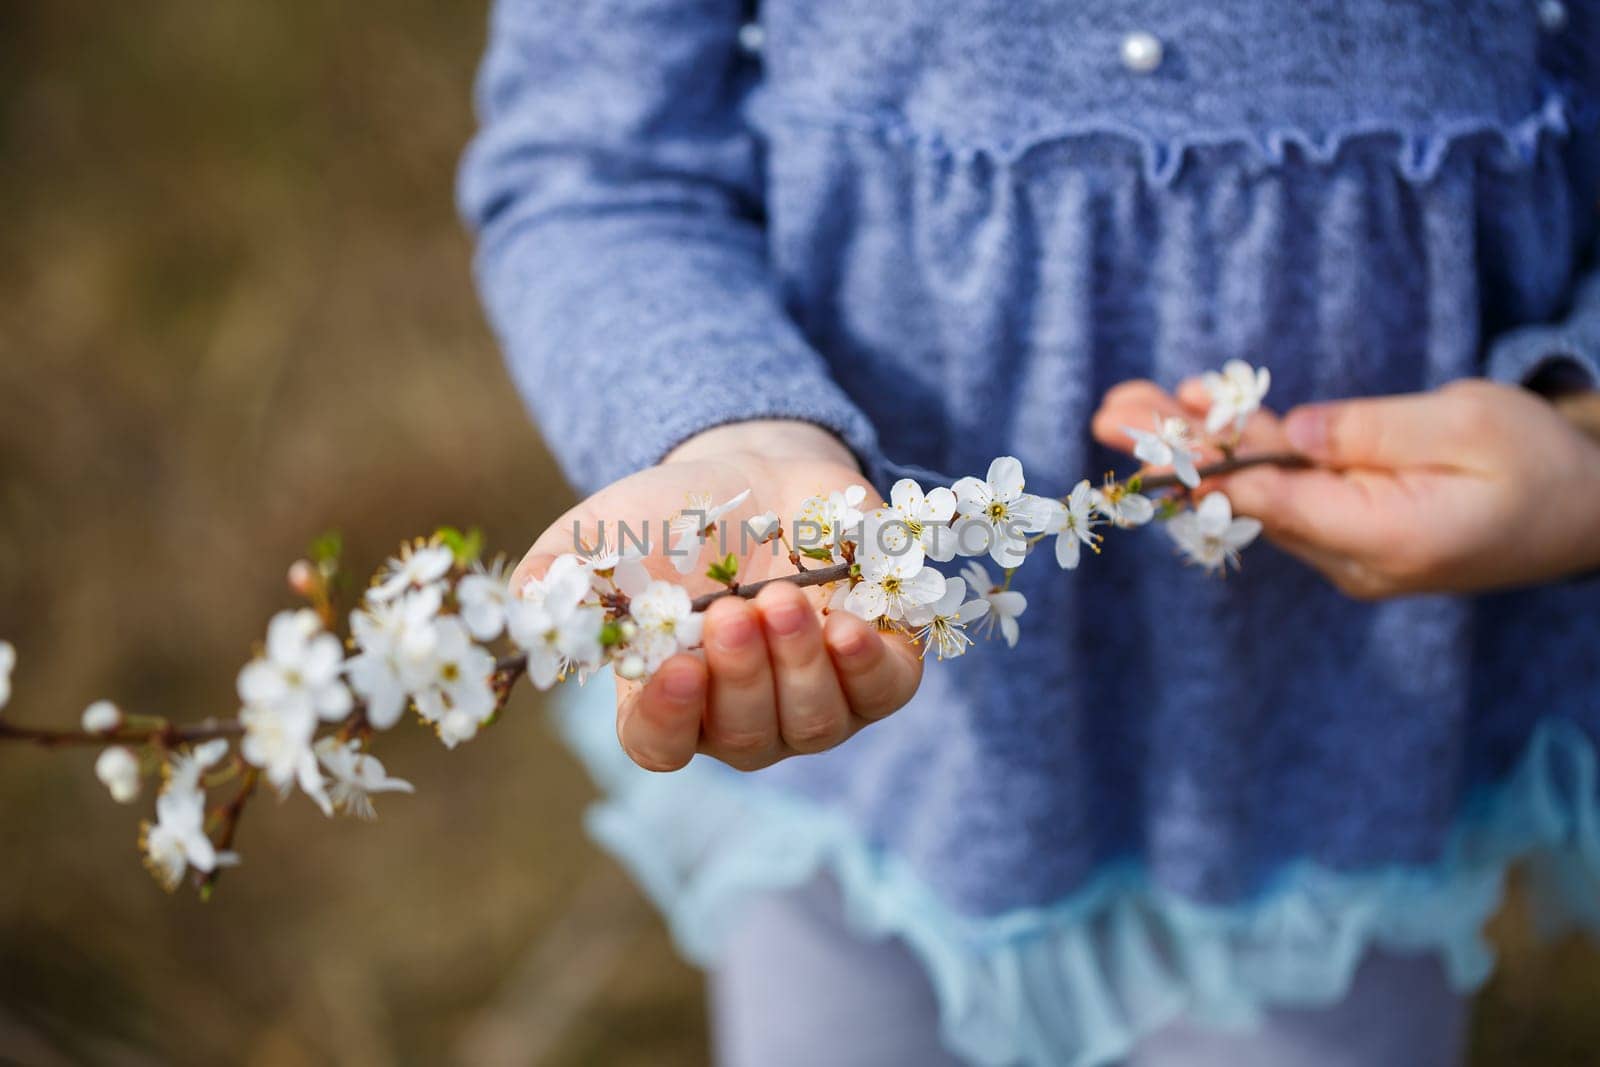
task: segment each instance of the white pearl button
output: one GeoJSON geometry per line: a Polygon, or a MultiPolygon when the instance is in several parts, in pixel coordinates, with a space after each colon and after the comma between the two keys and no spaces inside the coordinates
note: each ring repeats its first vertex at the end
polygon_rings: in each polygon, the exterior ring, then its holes
{"type": "Polygon", "coordinates": [[[1120,53],[1122,62],[1129,71],[1139,74],[1151,73],[1159,67],[1163,58],[1163,47],[1160,41],[1152,34],[1142,31],[1134,31],[1126,35],[1121,42],[1120,53]]]}
{"type": "Polygon", "coordinates": [[[756,53],[762,50],[764,42],[764,31],[760,25],[754,22],[743,24],[738,31],[738,41],[741,48],[748,53],[756,53]]]}
{"type": "Polygon", "coordinates": [[[1538,5],[1538,16],[1541,27],[1548,33],[1557,33],[1567,28],[1568,14],[1566,6],[1561,0],[1542,0],[1538,5]]]}

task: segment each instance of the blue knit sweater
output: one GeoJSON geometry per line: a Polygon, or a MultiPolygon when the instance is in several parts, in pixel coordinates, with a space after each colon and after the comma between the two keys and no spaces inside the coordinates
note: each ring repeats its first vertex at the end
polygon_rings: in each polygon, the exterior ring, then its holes
{"type": "MultiPolygon", "coordinates": [[[[480,234],[479,280],[514,376],[569,477],[584,491],[650,464],[696,431],[756,416],[810,419],[845,438],[881,490],[903,473],[944,485],[1006,453],[1022,458],[1032,491],[1057,493],[1118,463],[1089,440],[1088,418],[1109,385],[1139,376],[1170,385],[1235,356],[1272,369],[1274,404],[1424,389],[1468,375],[1523,381],[1555,364],[1600,379],[1600,279],[1587,274],[1600,214],[1600,5],[1591,0],[1114,0],[763,0],[758,14],[736,0],[500,0],[479,88],[484,126],[462,169],[461,208],[480,234]],[[1159,41],[1159,55],[1124,53],[1134,31],[1159,41]]],[[[1098,1062],[1175,1012],[1247,1019],[1260,1003],[1333,997],[1372,940],[1442,950],[1465,987],[1488,970],[1475,928],[1493,906],[1504,861],[1532,849],[1592,895],[1600,861],[1592,740],[1600,729],[1600,582],[1579,582],[1482,598],[1424,597],[1356,604],[1268,546],[1225,584],[1175,566],[1163,537],[1126,535],[1077,573],[1030,567],[1018,575],[1030,605],[1017,649],[988,648],[932,670],[914,705],[835,751],[743,778],[703,765],[667,779],[603,771],[617,795],[595,822],[669,908],[689,950],[713,952],[718,918],[745,891],[833,870],[864,927],[907,936],[934,972],[952,1045],[987,1062],[1098,1062]]]]}

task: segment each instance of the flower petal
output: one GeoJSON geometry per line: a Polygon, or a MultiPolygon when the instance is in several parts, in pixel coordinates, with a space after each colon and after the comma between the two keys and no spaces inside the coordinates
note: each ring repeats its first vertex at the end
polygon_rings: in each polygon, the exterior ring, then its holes
{"type": "Polygon", "coordinates": [[[927,522],[941,523],[950,521],[955,512],[958,500],[950,488],[937,487],[927,494],[923,504],[922,518],[927,522]]]}
{"type": "Polygon", "coordinates": [[[952,490],[957,502],[957,510],[964,515],[977,515],[982,513],[994,499],[994,494],[988,484],[976,478],[966,476],[953,484],[952,490]]]}
{"type": "Polygon", "coordinates": [[[917,518],[926,500],[921,488],[914,479],[902,478],[891,487],[890,502],[893,508],[901,512],[906,518],[917,518]]]}
{"type": "Polygon", "coordinates": [[[1066,532],[1056,536],[1055,547],[1055,555],[1059,566],[1063,569],[1070,570],[1074,569],[1079,565],[1081,554],[1081,542],[1075,533],[1066,532]]]}
{"type": "Polygon", "coordinates": [[[990,465],[986,479],[996,498],[1005,501],[1013,500],[1024,491],[1025,481],[1022,464],[1017,458],[1010,456],[1002,456],[995,459],[990,465]]]}

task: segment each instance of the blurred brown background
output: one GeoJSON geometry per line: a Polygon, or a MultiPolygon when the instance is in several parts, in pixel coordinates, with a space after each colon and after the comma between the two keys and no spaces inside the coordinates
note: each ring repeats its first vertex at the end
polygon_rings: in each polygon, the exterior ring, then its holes
{"type": "MultiPolygon", "coordinates": [[[[12,717],[66,726],[97,696],[184,719],[232,711],[233,678],[272,611],[288,604],[283,569],[321,529],[342,528],[353,566],[370,570],[402,538],[446,522],[482,525],[494,547],[517,553],[570,499],[502,373],[470,284],[470,247],[451,210],[453,167],[472,126],[468,89],[485,27],[482,5],[457,2],[41,0],[0,5],[0,632],[20,649],[12,717]]],[[[91,775],[89,752],[0,751],[0,1063],[689,1064],[706,1062],[699,975],[675,958],[657,920],[578,828],[590,787],[525,694],[490,737],[450,753],[415,725],[386,736],[384,758],[420,795],[379,799],[379,823],[326,822],[303,797],[256,803],[240,835],[246,867],[224,879],[213,904],[165,894],[141,871],[134,843],[142,810],[114,807],[91,775]]],[[[1600,956],[1575,941],[1535,949],[1514,913],[1497,926],[1509,961],[1479,1004],[1476,1063],[1546,1065],[1600,1062],[1600,956]]]]}

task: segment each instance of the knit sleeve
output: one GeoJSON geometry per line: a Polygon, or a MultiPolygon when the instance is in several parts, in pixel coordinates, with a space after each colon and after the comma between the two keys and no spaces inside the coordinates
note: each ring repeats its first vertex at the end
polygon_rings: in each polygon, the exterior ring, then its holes
{"type": "Polygon", "coordinates": [[[1495,339],[1489,350],[1486,371],[1488,377],[1515,384],[1523,384],[1542,392],[1561,392],[1600,388],[1600,267],[1592,266],[1590,271],[1579,279],[1571,305],[1559,320],[1525,326],[1508,332],[1495,339]]]}
{"type": "Polygon", "coordinates": [[[877,453],[874,430],[785,312],[765,254],[759,152],[740,115],[740,103],[759,75],[756,62],[739,48],[742,0],[497,0],[477,89],[481,129],[466,155],[459,178],[459,208],[479,238],[476,266],[479,285],[514,378],[569,479],[586,491],[656,462],[682,440],[716,425],[753,418],[793,418],[813,422],[838,434],[870,467],[877,453]]]}

